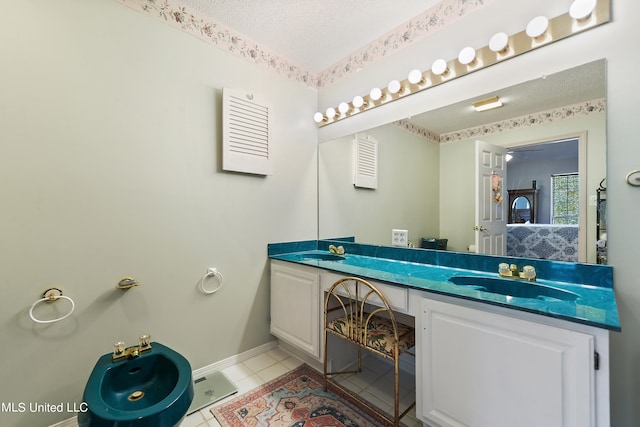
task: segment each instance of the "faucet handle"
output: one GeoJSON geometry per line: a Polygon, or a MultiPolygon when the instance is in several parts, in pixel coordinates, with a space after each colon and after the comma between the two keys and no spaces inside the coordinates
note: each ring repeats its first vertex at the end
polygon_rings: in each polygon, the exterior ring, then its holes
{"type": "Polygon", "coordinates": [[[150,346],[150,335],[146,334],[139,336],[139,342],[140,348],[144,348],[150,346]]]}
{"type": "Polygon", "coordinates": [[[125,343],[122,341],[118,341],[114,343],[113,348],[114,348],[113,353],[114,356],[119,356],[123,354],[125,349],[125,343]]]}
{"type": "Polygon", "coordinates": [[[509,275],[510,272],[509,265],[508,263],[500,263],[499,266],[499,274],[502,275],[509,275]]]}
{"type": "Polygon", "coordinates": [[[522,276],[524,279],[532,281],[535,280],[536,276],[536,271],[534,267],[529,265],[527,265],[523,267],[522,276]]]}

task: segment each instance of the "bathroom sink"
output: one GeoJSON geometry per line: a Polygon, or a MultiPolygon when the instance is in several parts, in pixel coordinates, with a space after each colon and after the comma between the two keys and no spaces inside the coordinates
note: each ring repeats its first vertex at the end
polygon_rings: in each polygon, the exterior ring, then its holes
{"type": "Polygon", "coordinates": [[[572,292],[549,286],[528,282],[509,279],[469,276],[454,276],[448,280],[456,285],[469,287],[481,291],[515,297],[546,300],[553,300],[574,301],[580,296],[572,292]]]}
{"type": "Polygon", "coordinates": [[[194,395],[191,366],[183,356],[171,349],[159,343],[153,342],[150,350],[130,359],[114,362],[111,354],[105,354],[97,362],[85,387],[83,399],[89,410],[78,414],[78,423],[80,427],[105,427],[110,426],[145,427],[174,426],[179,425],[188,410],[194,395]]]}
{"type": "Polygon", "coordinates": [[[344,256],[336,254],[328,253],[311,253],[309,254],[302,254],[298,255],[301,260],[311,260],[332,261],[339,261],[347,259],[344,256]]]}

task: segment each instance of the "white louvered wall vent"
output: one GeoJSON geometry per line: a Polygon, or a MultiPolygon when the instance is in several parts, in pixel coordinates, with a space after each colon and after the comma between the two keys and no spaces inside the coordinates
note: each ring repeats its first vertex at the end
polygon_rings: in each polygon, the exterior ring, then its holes
{"type": "Polygon", "coordinates": [[[372,136],[365,134],[356,134],[354,138],[354,186],[364,188],[376,189],[378,184],[378,143],[372,136]]]}
{"type": "Polygon", "coordinates": [[[269,107],[264,103],[242,89],[223,88],[223,143],[222,164],[223,170],[263,175],[271,175],[273,171],[273,152],[270,137],[270,122],[269,107]]]}

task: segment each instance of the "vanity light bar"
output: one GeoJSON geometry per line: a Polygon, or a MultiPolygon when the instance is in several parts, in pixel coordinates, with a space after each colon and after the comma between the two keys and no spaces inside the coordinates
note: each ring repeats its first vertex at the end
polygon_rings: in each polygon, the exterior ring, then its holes
{"type": "Polygon", "coordinates": [[[524,30],[510,36],[504,33],[498,33],[493,36],[488,45],[476,50],[466,46],[454,60],[437,59],[429,70],[421,72],[417,69],[412,70],[404,81],[394,80],[383,88],[373,88],[368,95],[354,97],[352,101],[341,103],[338,108],[327,108],[326,113],[316,112],[313,120],[321,127],[430,88],[525,53],[554,42],[588,30],[610,21],[610,0],[574,0],[568,12],[551,19],[541,16],[533,18],[524,30]]]}

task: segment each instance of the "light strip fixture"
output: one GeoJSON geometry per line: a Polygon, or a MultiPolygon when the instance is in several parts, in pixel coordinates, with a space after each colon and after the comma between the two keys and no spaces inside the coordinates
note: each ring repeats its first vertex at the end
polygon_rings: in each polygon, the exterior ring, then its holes
{"type": "Polygon", "coordinates": [[[440,58],[434,61],[431,68],[425,71],[413,69],[404,80],[393,80],[384,88],[374,88],[366,95],[354,97],[350,102],[341,102],[337,108],[329,107],[323,112],[314,113],[314,121],[321,127],[338,121],[452,80],[576,34],[606,23],[610,21],[610,0],[574,0],[568,12],[551,19],[541,16],[536,17],[531,20],[524,31],[509,36],[505,33],[497,33],[490,40],[488,45],[478,49],[467,47],[461,50],[457,58],[449,61],[440,58]]]}
{"type": "Polygon", "coordinates": [[[490,98],[475,102],[472,104],[474,108],[477,112],[482,112],[501,107],[504,105],[498,96],[495,96],[490,98]]]}

